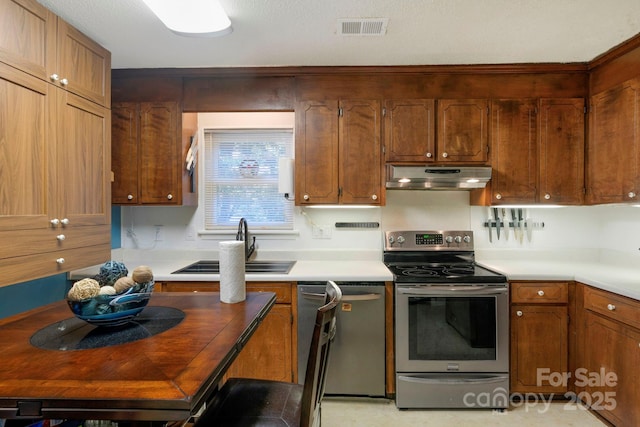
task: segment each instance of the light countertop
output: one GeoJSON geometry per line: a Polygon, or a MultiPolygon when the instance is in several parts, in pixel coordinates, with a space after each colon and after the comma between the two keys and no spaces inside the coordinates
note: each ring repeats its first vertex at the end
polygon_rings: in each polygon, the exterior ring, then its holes
{"type": "MultiPolygon", "coordinates": [[[[509,280],[533,280],[576,281],[625,296],[640,300],[640,263],[636,256],[621,259],[619,254],[605,253],[601,251],[575,251],[571,253],[548,251],[537,252],[517,251],[489,251],[475,253],[478,264],[505,274],[509,280]]],[[[246,281],[322,281],[326,280],[345,281],[393,281],[393,276],[383,263],[380,256],[374,252],[351,254],[346,252],[342,254],[301,254],[279,253],[265,254],[259,260],[291,260],[301,257],[306,259],[298,259],[288,274],[246,274],[246,281]]],[[[147,265],[152,269],[156,281],[219,281],[219,274],[172,274],[172,272],[202,259],[217,259],[215,255],[195,252],[173,251],[140,251],[115,249],[112,254],[112,259],[123,262],[131,272],[137,265],[147,265]]],[[[94,266],[89,268],[73,271],[68,275],[72,281],[96,275],[100,266],[94,266]]]]}

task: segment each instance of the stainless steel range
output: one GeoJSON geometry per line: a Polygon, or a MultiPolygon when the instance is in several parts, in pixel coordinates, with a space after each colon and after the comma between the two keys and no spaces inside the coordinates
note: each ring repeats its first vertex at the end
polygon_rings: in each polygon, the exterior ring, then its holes
{"type": "Polygon", "coordinates": [[[410,230],[385,232],[383,263],[394,273],[395,291],[396,403],[399,408],[504,408],[508,407],[509,365],[509,326],[508,289],[506,276],[476,265],[472,231],[436,231],[410,230]]]}

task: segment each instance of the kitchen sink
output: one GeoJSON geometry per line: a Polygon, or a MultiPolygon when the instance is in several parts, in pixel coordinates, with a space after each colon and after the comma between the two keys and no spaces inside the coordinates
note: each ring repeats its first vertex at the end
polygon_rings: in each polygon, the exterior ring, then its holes
{"type": "MultiPolygon", "coordinates": [[[[248,274],[263,274],[267,273],[276,274],[287,274],[295,263],[297,261],[250,261],[245,263],[245,272],[248,274]]],[[[220,272],[218,260],[201,260],[173,272],[170,274],[217,274],[220,272]]]]}

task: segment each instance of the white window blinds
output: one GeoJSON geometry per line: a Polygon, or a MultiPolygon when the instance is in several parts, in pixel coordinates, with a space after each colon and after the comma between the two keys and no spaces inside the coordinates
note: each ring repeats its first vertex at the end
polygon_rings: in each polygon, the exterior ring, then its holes
{"type": "Polygon", "coordinates": [[[278,193],[278,158],[283,157],[292,157],[293,145],[293,129],[271,129],[243,130],[204,130],[205,148],[205,230],[237,227],[239,219],[244,217],[253,229],[293,229],[293,204],[278,193]]]}

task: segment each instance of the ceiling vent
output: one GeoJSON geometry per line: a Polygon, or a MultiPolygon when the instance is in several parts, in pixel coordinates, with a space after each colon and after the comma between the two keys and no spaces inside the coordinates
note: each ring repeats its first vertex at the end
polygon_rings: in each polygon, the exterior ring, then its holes
{"type": "Polygon", "coordinates": [[[338,35],[359,36],[382,36],[386,34],[386,30],[389,19],[387,18],[346,18],[342,19],[338,19],[338,35]]]}

